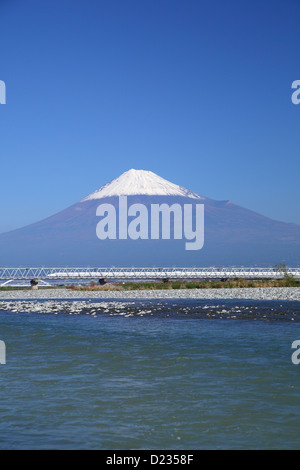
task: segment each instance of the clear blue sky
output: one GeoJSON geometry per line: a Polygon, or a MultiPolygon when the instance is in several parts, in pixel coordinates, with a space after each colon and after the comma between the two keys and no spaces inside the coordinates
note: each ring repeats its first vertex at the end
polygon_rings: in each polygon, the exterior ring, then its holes
{"type": "Polygon", "coordinates": [[[229,199],[236,203],[278,220],[300,223],[300,151],[300,105],[296,106],[291,103],[291,82],[300,79],[300,0],[0,0],[0,40],[1,48],[0,79],[5,81],[7,89],[7,105],[0,105],[1,207],[0,232],[25,225],[55,213],[79,200],[130,168],[151,170],[163,177],[208,197],[221,200],[229,199]]]}

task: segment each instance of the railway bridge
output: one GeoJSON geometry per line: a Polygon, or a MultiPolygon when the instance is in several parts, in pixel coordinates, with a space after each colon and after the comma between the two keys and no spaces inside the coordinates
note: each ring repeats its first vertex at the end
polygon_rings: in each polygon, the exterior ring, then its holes
{"type": "Polygon", "coordinates": [[[32,286],[37,286],[39,282],[44,285],[50,285],[49,282],[61,282],[73,280],[95,280],[101,284],[105,284],[106,281],[144,280],[208,280],[231,279],[235,278],[252,279],[280,279],[287,275],[295,278],[300,278],[300,268],[240,267],[14,267],[2,267],[0,270],[0,286],[4,286],[16,281],[30,281],[32,286]]]}

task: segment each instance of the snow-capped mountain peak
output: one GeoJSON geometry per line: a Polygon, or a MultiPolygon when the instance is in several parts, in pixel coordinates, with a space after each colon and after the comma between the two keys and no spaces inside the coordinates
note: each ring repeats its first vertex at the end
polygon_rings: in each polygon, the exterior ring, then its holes
{"type": "Polygon", "coordinates": [[[196,199],[205,199],[205,198],[185,188],[175,184],[159,176],[151,171],[130,169],[88,196],[81,201],[82,202],[94,199],[100,199],[106,197],[126,195],[128,196],[133,195],[147,195],[178,196],[188,197],[196,199]]]}

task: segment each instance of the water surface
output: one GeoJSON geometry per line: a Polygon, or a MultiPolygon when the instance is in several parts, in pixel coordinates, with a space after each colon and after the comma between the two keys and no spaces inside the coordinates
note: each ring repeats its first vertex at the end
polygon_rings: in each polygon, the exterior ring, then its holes
{"type": "Polygon", "coordinates": [[[204,449],[300,448],[300,442],[300,367],[291,362],[293,340],[300,339],[299,302],[207,301],[143,301],[120,308],[99,308],[91,316],[91,306],[80,313],[19,313],[8,311],[0,311],[0,339],[6,342],[8,363],[0,366],[0,449],[204,449]]]}

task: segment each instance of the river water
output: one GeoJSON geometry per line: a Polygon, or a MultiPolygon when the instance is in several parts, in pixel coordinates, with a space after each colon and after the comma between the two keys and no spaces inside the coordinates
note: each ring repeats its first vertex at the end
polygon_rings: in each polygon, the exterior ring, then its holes
{"type": "Polygon", "coordinates": [[[300,366],[291,361],[293,341],[300,340],[300,302],[281,301],[203,300],[144,300],[132,303],[118,302],[93,306],[93,302],[71,310],[63,302],[55,312],[39,302],[39,311],[30,304],[16,312],[11,305],[0,311],[0,338],[6,344],[6,364],[0,364],[0,449],[293,449],[300,448],[300,366]]]}

